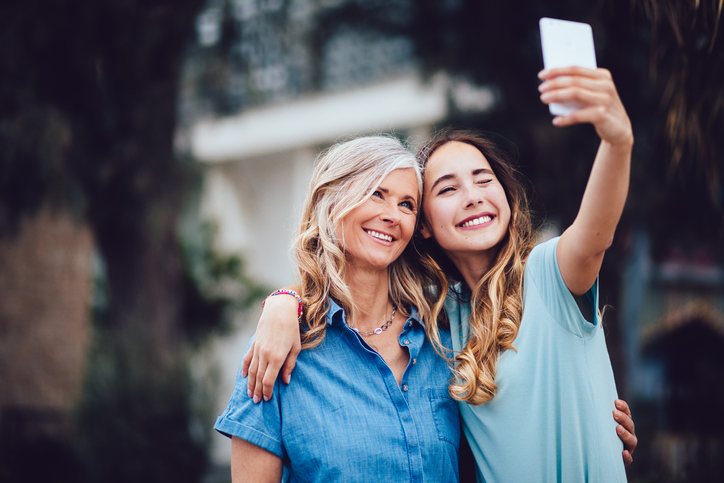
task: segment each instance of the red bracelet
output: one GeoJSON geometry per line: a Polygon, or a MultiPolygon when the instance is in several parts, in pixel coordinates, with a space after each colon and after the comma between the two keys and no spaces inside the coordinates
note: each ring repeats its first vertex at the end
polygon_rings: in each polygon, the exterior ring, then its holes
{"type": "Polygon", "coordinates": [[[303,313],[303,304],[301,296],[296,292],[292,290],[277,290],[272,292],[269,296],[262,301],[262,306],[263,308],[267,299],[273,296],[286,294],[294,296],[298,302],[298,318],[301,318],[303,313]]]}

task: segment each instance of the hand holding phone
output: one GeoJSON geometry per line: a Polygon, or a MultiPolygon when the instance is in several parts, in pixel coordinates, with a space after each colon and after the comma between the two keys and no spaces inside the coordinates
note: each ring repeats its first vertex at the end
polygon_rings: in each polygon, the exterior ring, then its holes
{"type": "MultiPolygon", "coordinates": [[[[592,30],[590,24],[543,17],[539,22],[543,58],[545,70],[562,67],[577,66],[592,69],[597,68],[592,30]]],[[[554,115],[567,115],[583,106],[573,102],[568,103],[555,103],[549,104],[549,112],[554,115]]]]}

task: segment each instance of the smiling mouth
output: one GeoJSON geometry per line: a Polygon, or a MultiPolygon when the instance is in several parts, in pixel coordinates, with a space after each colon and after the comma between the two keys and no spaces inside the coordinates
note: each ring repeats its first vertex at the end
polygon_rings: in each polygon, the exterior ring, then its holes
{"type": "Polygon", "coordinates": [[[489,222],[493,219],[493,217],[489,215],[484,215],[480,217],[470,220],[467,221],[458,225],[458,227],[470,227],[482,224],[489,222]]]}
{"type": "Polygon", "coordinates": [[[381,233],[374,231],[365,229],[364,231],[368,234],[383,241],[392,242],[395,240],[392,236],[381,233]]]}

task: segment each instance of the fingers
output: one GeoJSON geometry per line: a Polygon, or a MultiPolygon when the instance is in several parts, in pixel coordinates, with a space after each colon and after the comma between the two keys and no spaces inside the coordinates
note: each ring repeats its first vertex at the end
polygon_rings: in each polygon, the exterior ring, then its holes
{"type": "Polygon", "coordinates": [[[624,450],[623,453],[623,458],[625,466],[629,466],[632,464],[633,460],[633,458],[631,454],[626,450],[624,450]]]}
{"type": "Polygon", "coordinates": [[[544,81],[539,87],[541,94],[540,98],[546,104],[555,103],[568,103],[573,102],[585,107],[606,107],[612,104],[617,98],[615,88],[610,80],[589,77],[577,76],[558,76],[544,81]]]}
{"type": "Polygon", "coordinates": [[[585,68],[583,67],[571,66],[569,67],[565,67],[550,69],[545,69],[539,72],[538,76],[541,80],[545,80],[559,76],[564,76],[568,75],[575,76],[580,76],[604,79],[611,79],[612,77],[610,71],[602,68],[592,69],[585,68]]]}
{"type": "Polygon", "coordinates": [[[570,87],[578,87],[591,91],[607,89],[612,84],[609,79],[598,77],[563,75],[552,77],[545,80],[539,86],[539,91],[543,92],[555,89],[558,89],[570,87]]]}
{"type": "Polygon", "coordinates": [[[619,399],[615,401],[616,408],[613,412],[614,419],[620,424],[616,430],[619,437],[622,441],[624,445],[623,458],[626,466],[630,465],[633,461],[633,454],[638,442],[635,432],[635,425],[631,415],[630,409],[628,405],[625,401],[619,399]]]}
{"type": "MultiPolygon", "coordinates": [[[[252,397],[255,388],[257,371],[258,373],[259,358],[256,353],[257,347],[255,340],[244,358],[244,365],[248,365],[246,377],[248,377],[247,386],[247,393],[249,397],[252,397]],[[249,363],[247,364],[247,359],[249,359],[249,363]]],[[[242,376],[243,374],[243,366],[242,368],[242,376]]]]}
{"type": "Polygon", "coordinates": [[[606,116],[606,112],[605,109],[599,106],[594,106],[596,107],[582,108],[564,116],[556,116],[552,121],[553,124],[558,127],[565,127],[583,123],[588,123],[595,124],[603,121],[606,116]]]}
{"type": "Polygon", "coordinates": [[[626,417],[630,419],[631,425],[630,429],[633,433],[633,423],[632,416],[630,408],[626,402],[627,401],[625,401],[621,399],[617,399],[616,401],[615,399],[615,405],[618,410],[624,413],[626,417]]]}
{"type": "MultiPolygon", "coordinates": [[[[254,378],[254,385],[251,396],[255,404],[260,402],[263,396],[263,381],[269,368],[268,364],[260,363],[254,378]]],[[[251,381],[251,376],[249,378],[251,381]]]]}
{"type": "MultiPolygon", "coordinates": [[[[632,418],[631,412],[629,406],[625,401],[619,399],[615,401],[616,408],[617,408],[614,412],[614,418],[618,423],[622,425],[625,431],[635,436],[635,424],[632,418]]],[[[633,447],[631,450],[633,451],[633,447]]]]}
{"type": "Polygon", "coordinates": [[[250,369],[248,387],[250,394],[255,404],[263,399],[268,402],[273,394],[274,384],[282,366],[283,360],[273,348],[268,346],[262,346],[253,357],[259,363],[252,377],[252,367],[250,369]],[[254,379],[252,385],[252,378],[254,379]]]}
{"type": "Polygon", "coordinates": [[[610,73],[605,69],[598,69],[594,70],[577,67],[570,67],[558,69],[544,70],[538,76],[545,81],[538,87],[541,94],[541,101],[545,104],[557,103],[576,104],[582,107],[568,115],[555,117],[553,121],[554,126],[562,127],[584,123],[590,123],[594,126],[600,138],[604,141],[622,146],[630,146],[633,142],[633,136],[630,121],[622,104],[610,73]]]}
{"type": "Polygon", "coordinates": [[[244,356],[242,360],[242,377],[247,377],[250,364],[252,362],[254,350],[255,342],[253,341],[251,346],[248,351],[244,356]]]}
{"type": "Polygon", "coordinates": [[[296,342],[286,359],[281,372],[282,376],[282,380],[287,384],[289,384],[291,380],[291,375],[294,368],[296,364],[296,360],[301,350],[301,345],[296,342]]]}
{"type": "Polygon", "coordinates": [[[622,441],[624,445],[624,449],[628,451],[632,454],[634,450],[637,445],[637,438],[634,433],[627,430],[624,425],[620,424],[619,425],[616,430],[619,437],[622,441]]]}

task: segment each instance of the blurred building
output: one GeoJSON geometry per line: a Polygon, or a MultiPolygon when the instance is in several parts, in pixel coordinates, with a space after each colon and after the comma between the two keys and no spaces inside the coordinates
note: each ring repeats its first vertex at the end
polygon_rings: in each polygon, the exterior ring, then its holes
{"type": "Polygon", "coordinates": [[[672,245],[661,255],[654,260],[649,236],[640,229],[632,237],[631,254],[623,279],[621,316],[627,362],[626,393],[637,409],[635,415],[641,438],[652,453],[652,461],[662,473],[676,481],[708,481],[705,475],[722,474],[721,458],[724,452],[724,370],[724,268],[717,264],[715,248],[703,244],[686,247],[672,245]]]}

